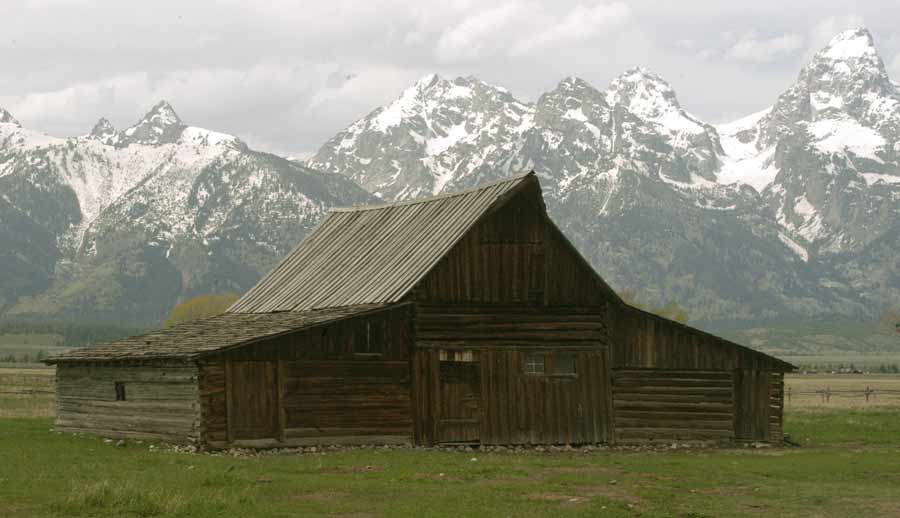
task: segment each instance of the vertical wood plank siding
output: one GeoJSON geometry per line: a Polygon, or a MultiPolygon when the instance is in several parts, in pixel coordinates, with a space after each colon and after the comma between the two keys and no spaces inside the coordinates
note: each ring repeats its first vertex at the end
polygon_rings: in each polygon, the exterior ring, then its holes
{"type": "Polygon", "coordinates": [[[778,372],[769,372],[769,385],[770,389],[769,398],[769,440],[772,442],[783,442],[783,418],[784,396],[784,373],[778,372]]]}
{"type": "Polygon", "coordinates": [[[199,438],[200,422],[197,387],[197,368],[192,364],[154,364],[112,366],[108,365],[66,363],[57,366],[57,407],[56,430],[60,431],[89,433],[114,438],[161,440],[178,443],[193,442],[199,438]],[[123,383],[125,401],[116,401],[116,383],[123,383]]]}
{"type": "Polygon", "coordinates": [[[485,217],[454,247],[439,261],[437,265],[420,283],[414,291],[414,299],[421,304],[508,304],[545,306],[562,306],[605,305],[612,297],[608,287],[569,244],[544,211],[539,189],[536,185],[524,189],[500,208],[485,217]]]}
{"type": "MultiPolygon", "coordinates": [[[[249,445],[264,446],[364,442],[411,442],[413,437],[410,376],[411,308],[408,305],[287,335],[224,353],[200,365],[205,437],[212,447],[222,447],[228,444],[227,366],[251,362],[274,362],[278,375],[272,387],[278,398],[276,421],[279,429],[267,441],[243,442],[249,445]]],[[[241,443],[240,437],[234,437],[236,443],[241,443]]]]}
{"type": "Polygon", "coordinates": [[[718,370],[730,370],[738,368],[777,371],[786,371],[792,368],[789,364],[715,336],[637,309],[628,307],[615,307],[612,313],[612,362],[614,368],[642,368],[718,370]]]}
{"type": "MultiPolygon", "coordinates": [[[[576,374],[572,376],[528,375],[523,372],[524,356],[537,351],[550,354],[564,352],[560,349],[544,349],[487,348],[478,350],[480,370],[480,417],[479,442],[483,444],[576,444],[606,442],[610,439],[612,410],[611,405],[606,351],[602,349],[571,351],[576,357],[576,374]]],[[[445,399],[453,397],[453,393],[440,393],[440,350],[417,350],[414,358],[416,390],[423,397],[417,402],[416,423],[416,441],[430,445],[439,442],[443,435],[439,427],[442,421],[441,409],[455,404],[445,399]]]]}

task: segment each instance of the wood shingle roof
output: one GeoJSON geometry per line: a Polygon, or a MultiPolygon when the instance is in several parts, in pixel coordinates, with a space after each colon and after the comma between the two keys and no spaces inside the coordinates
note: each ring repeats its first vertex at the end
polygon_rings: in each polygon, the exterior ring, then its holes
{"type": "Polygon", "coordinates": [[[135,361],[186,360],[243,345],[259,340],[385,309],[390,305],[361,305],[302,312],[256,313],[226,313],[107,343],[73,349],[45,360],[49,364],[84,361],[135,361]]]}

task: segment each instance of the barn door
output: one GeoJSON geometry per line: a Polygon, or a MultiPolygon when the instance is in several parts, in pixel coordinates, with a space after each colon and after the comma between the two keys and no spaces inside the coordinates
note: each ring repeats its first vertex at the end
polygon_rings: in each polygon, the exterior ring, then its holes
{"type": "Polygon", "coordinates": [[[441,351],[439,378],[439,405],[437,425],[437,442],[478,442],[480,438],[481,406],[481,381],[479,356],[477,351],[441,351]]]}
{"type": "Polygon", "coordinates": [[[231,440],[274,438],[279,437],[277,363],[270,361],[228,361],[228,429],[231,440]]]}
{"type": "Polygon", "coordinates": [[[770,436],[769,431],[769,408],[770,404],[768,371],[737,369],[734,373],[734,409],[735,439],[753,441],[768,441],[770,436]]]}

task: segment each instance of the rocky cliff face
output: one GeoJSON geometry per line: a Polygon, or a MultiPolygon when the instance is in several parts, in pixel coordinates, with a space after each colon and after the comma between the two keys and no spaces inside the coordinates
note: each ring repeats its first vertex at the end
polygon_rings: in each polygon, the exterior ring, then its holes
{"type": "Polygon", "coordinates": [[[134,126],[118,132],[103,118],[87,136],[59,139],[23,129],[7,111],[0,114],[0,241],[6,245],[0,251],[5,271],[0,286],[0,306],[8,316],[128,320],[140,324],[155,324],[179,298],[201,293],[244,290],[304,236],[330,206],[372,202],[372,197],[346,178],[319,173],[300,164],[250,149],[236,137],[184,124],[169,104],[160,102],[134,126]]]}
{"type": "Polygon", "coordinates": [[[445,79],[430,75],[406,91],[393,104],[377,109],[326,143],[310,161],[312,167],[348,176],[379,197],[392,201],[467,187],[524,169],[535,169],[542,179],[551,213],[600,272],[619,288],[637,288],[648,303],[675,299],[687,306],[696,320],[751,320],[821,315],[873,316],[886,301],[900,299],[900,273],[895,244],[886,244],[897,234],[900,182],[897,153],[897,88],[889,79],[867,31],[856,28],[838,35],[802,70],[798,80],[767,110],[716,128],[683,110],[671,85],[645,68],[629,69],[602,91],[577,78],[567,78],[532,104],[514,99],[507,91],[472,78],[445,79]]]}

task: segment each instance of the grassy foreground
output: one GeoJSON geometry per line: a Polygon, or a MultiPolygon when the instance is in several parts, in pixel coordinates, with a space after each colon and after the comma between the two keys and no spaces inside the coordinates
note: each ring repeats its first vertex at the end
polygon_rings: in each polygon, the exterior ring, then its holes
{"type": "Polygon", "coordinates": [[[53,433],[50,418],[0,418],[0,516],[555,516],[670,516],[693,517],[748,516],[900,516],[900,409],[799,411],[787,416],[787,431],[805,446],[786,449],[736,449],[657,452],[528,453],[524,454],[401,450],[360,450],[286,456],[233,457],[154,452],[146,444],[130,443],[120,448],[96,438],[53,433]]]}

